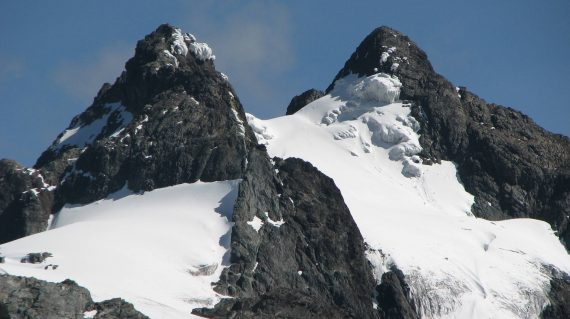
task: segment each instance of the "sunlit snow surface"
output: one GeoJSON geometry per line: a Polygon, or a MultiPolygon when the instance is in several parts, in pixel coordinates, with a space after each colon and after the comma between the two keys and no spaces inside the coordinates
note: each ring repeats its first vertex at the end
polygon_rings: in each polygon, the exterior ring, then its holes
{"type": "Polygon", "coordinates": [[[221,182],[185,184],[159,189],[142,194],[133,194],[125,188],[105,199],[83,206],[63,208],[53,222],[51,230],[14,241],[0,246],[0,251],[6,258],[6,264],[0,264],[0,271],[15,275],[30,276],[58,283],[68,278],[89,289],[96,302],[119,296],[134,304],[137,309],[152,318],[189,318],[192,308],[211,306],[219,301],[219,296],[212,290],[211,283],[217,281],[223,268],[222,262],[228,251],[231,227],[231,215],[237,194],[238,181],[221,182]],[[54,255],[41,264],[24,264],[19,262],[22,257],[31,252],[49,252],[54,255]],[[43,269],[49,264],[58,265],[57,269],[43,269]],[[201,268],[210,270],[200,272],[201,268]]]}
{"type": "Polygon", "coordinates": [[[469,212],[474,198],[464,190],[456,175],[454,163],[444,161],[430,166],[419,164],[420,160],[416,155],[421,149],[416,131],[420,127],[410,115],[410,108],[397,101],[400,83],[397,79],[384,75],[375,75],[367,78],[348,77],[336,83],[334,91],[308,105],[295,114],[265,121],[247,115],[254,132],[264,132],[263,140],[271,156],[301,158],[310,162],[336,182],[366,242],[371,246],[368,256],[375,268],[375,276],[378,281],[391,264],[403,271],[411,288],[414,301],[424,318],[536,318],[546,304],[549,288],[549,273],[544,266],[553,266],[565,272],[570,271],[570,258],[547,223],[530,219],[518,219],[496,222],[476,218],[469,212]]]}

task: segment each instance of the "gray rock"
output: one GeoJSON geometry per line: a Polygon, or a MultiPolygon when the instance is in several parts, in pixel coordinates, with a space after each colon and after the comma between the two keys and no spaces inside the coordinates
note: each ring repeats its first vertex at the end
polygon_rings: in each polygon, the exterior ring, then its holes
{"type": "Polygon", "coordinates": [[[405,282],[404,274],[398,269],[393,270],[385,273],[382,276],[381,284],[376,287],[378,307],[381,311],[384,318],[389,319],[401,319],[412,318],[419,319],[419,317],[413,303],[410,299],[410,292],[409,288],[405,282]]]}
{"type": "Polygon", "coordinates": [[[34,318],[50,319],[83,318],[83,314],[85,310],[93,306],[90,294],[87,290],[68,280],[57,284],[49,283],[32,278],[17,277],[4,275],[0,275],[0,303],[12,319],[36,319],[34,318]]]}
{"type": "Polygon", "coordinates": [[[142,314],[135,309],[133,305],[119,298],[116,298],[101,302],[95,304],[95,308],[97,312],[93,319],[149,319],[148,317],[142,314]]]}
{"type": "Polygon", "coordinates": [[[32,263],[34,264],[41,263],[47,259],[47,258],[52,257],[52,254],[47,252],[42,252],[44,253],[30,253],[21,260],[22,263],[32,263]]]}
{"type": "Polygon", "coordinates": [[[570,318],[570,282],[569,278],[564,278],[556,277],[550,280],[551,290],[549,295],[550,303],[551,304],[547,305],[541,314],[541,318],[546,319],[555,319],[570,318]]]}
{"type": "Polygon", "coordinates": [[[51,212],[51,208],[53,204],[53,192],[45,188],[41,176],[38,171],[31,171],[12,160],[2,159],[0,162],[0,244],[45,230],[47,226],[47,221],[51,212]]]}
{"type": "Polygon", "coordinates": [[[293,97],[288,106],[286,111],[286,115],[290,115],[295,113],[308,104],[322,97],[325,93],[322,91],[314,89],[309,89],[301,94],[293,97]]]}
{"type": "Polygon", "coordinates": [[[146,319],[149,318],[136,311],[132,305],[120,299],[113,299],[98,303],[94,303],[88,290],[67,279],[60,283],[51,283],[33,278],[19,277],[7,275],[0,275],[0,319],[82,319],[85,311],[98,310],[95,319],[146,319]]]}

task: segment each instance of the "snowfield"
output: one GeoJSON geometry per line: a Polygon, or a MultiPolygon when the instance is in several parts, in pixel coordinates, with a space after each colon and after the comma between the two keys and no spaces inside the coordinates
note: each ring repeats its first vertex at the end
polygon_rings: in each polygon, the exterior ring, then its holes
{"type": "Polygon", "coordinates": [[[68,278],[89,289],[95,302],[116,297],[120,297],[134,304],[135,308],[151,318],[189,318],[193,308],[212,306],[221,298],[212,290],[211,283],[218,281],[227,256],[232,225],[230,221],[240,180],[223,182],[184,184],[155,190],[141,194],[134,194],[126,188],[102,200],[83,206],[66,206],[57,215],[48,231],[23,238],[0,246],[0,251],[6,258],[6,264],[0,264],[0,273],[5,272],[13,275],[28,276],[53,282],[60,282],[68,278]],[[49,252],[54,255],[40,264],[19,263],[22,257],[34,252],[49,252]],[[56,269],[45,267],[49,265],[57,265],[56,269]]]}
{"type": "Polygon", "coordinates": [[[423,318],[536,318],[548,302],[551,269],[570,272],[570,257],[547,223],[530,219],[518,219],[496,222],[475,218],[470,211],[475,198],[465,191],[457,176],[456,168],[453,163],[444,161],[440,164],[422,165],[418,154],[421,150],[418,138],[419,125],[410,114],[410,108],[397,100],[401,84],[397,78],[382,74],[361,78],[351,75],[336,82],[334,91],[311,103],[295,114],[264,121],[248,115],[249,124],[267,147],[270,155],[284,158],[297,157],[309,161],[325,174],[334,179],[366,241],[371,248],[366,254],[374,267],[376,280],[380,281],[382,274],[394,265],[402,270],[410,286],[413,299],[423,318]]]}

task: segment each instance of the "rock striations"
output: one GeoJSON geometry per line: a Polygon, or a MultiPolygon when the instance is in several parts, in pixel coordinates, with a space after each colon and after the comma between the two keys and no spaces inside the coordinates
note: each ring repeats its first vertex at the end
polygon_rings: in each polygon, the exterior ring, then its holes
{"type": "MultiPolygon", "coordinates": [[[[99,200],[125,187],[138,193],[183,183],[241,180],[233,212],[229,254],[222,264],[225,268],[213,288],[222,298],[216,305],[193,309],[193,315],[216,318],[419,318],[403,273],[395,267],[384,273],[379,283],[374,279],[372,266],[366,255],[368,248],[339,190],[333,180],[304,160],[270,158],[264,146],[258,144],[239,99],[225,76],[214,68],[212,50],[193,36],[169,25],[163,25],[137,43],[135,52],[114,84],[104,84],[87,110],[77,116],[40,157],[33,168],[25,168],[10,160],[0,160],[0,244],[46,230],[51,216],[67,204],[83,205],[99,200]]],[[[544,131],[520,112],[485,102],[464,88],[458,89],[434,71],[424,52],[405,36],[384,26],[375,30],[363,41],[336,77],[335,81],[350,74],[371,75],[379,72],[396,75],[402,84],[400,99],[408,100],[413,115],[420,125],[423,164],[447,160],[455,162],[466,190],[475,196],[473,211],[477,216],[495,220],[519,217],[531,217],[548,221],[565,242],[570,242],[570,231],[567,226],[570,213],[570,139],[544,131]]],[[[70,281],[54,284],[30,278],[1,275],[0,280],[0,318],[83,318],[89,311],[94,318],[147,318],[126,301],[115,299],[95,303],[87,290],[70,281]]],[[[543,312],[544,318],[564,318],[570,311],[568,304],[570,283],[566,274],[552,275],[550,304],[543,312]]],[[[325,93],[312,89],[292,99],[286,114],[293,114],[325,93]]],[[[334,88],[334,80],[327,92],[334,88]]]]}

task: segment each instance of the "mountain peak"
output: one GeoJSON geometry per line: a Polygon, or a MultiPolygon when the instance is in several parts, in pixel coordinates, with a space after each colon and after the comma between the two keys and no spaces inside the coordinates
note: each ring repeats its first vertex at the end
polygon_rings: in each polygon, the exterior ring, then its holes
{"type": "Polygon", "coordinates": [[[373,30],[360,44],[336,76],[331,85],[327,89],[327,93],[333,89],[335,81],[350,74],[356,74],[359,76],[368,76],[379,73],[383,73],[401,76],[412,75],[412,73],[433,72],[433,69],[424,51],[419,48],[409,37],[396,30],[386,26],[382,26],[373,30]]]}
{"type": "Polygon", "coordinates": [[[211,62],[216,59],[207,43],[198,42],[195,36],[169,24],[162,24],[153,32],[137,43],[134,62],[143,63],[145,64],[150,63],[149,67],[156,72],[165,67],[169,67],[175,69],[179,67],[191,66],[193,61],[200,64],[205,63],[212,64],[211,62]]]}
{"type": "Polygon", "coordinates": [[[134,56],[126,62],[125,69],[113,84],[104,84],[95,98],[93,104],[72,120],[68,128],[61,133],[37,161],[35,167],[49,172],[47,178],[54,184],[59,184],[60,202],[86,202],[103,197],[121,188],[127,182],[132,190],[147,190],[186,182],[223,180],[239,178],[244,168],[244,160],[247,148],[256,139],[248,127],[243,125],[246,120],[242,105],[226,76],[216,70],[213,62],[215,58],[210,47],[205,43],[198,42],[195,36],[169,24],[163,24],[137,43],[134,56]],[[79,183],[85,191],[77,191],[79,183]],[[163,165],[173,165],[166,171],[163,165]],[[97,175],[106,176],[100,181],[97,175]],[[197,140],[189,140],[190,135],[197,140]]]}

